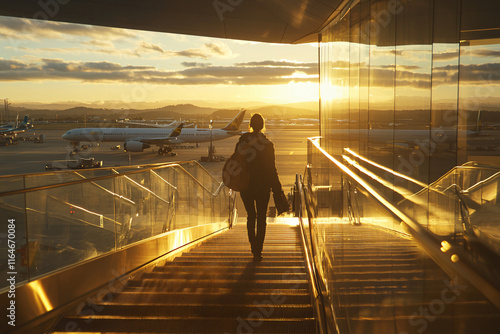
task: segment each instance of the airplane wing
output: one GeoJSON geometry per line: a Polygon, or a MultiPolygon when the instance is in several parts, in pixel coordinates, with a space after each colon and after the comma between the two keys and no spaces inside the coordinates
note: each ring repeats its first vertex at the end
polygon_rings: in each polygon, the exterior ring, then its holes
{"type": "Polygon", "coordinates": [[[4,129],[0,130],[0,135],[16,135],[14,134],[25,132],[26,130],[25,128],[21,128],[18,127],[14,128],[4,129]]]}
{"type": "Polygon", "coordinates": [[[0,129],[0,134],[7,134],[14,133],[14,129],[13,128],[9,128],[7,129],[0,129]]]}
{"type": "Polygon", "coordinates": [[[229,134],[234,136],[238,135],[242,135],[244,133],[249,132],[247,131],[237,130],[239,131],[225,131],[229,134]]]}

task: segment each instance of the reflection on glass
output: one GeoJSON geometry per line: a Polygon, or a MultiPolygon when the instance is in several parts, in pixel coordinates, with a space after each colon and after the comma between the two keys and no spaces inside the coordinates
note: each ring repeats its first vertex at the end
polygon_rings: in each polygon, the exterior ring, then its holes
{"type": "MultiPolygon", "coordinates": [[[[26,228],[25,207],[25,200],[23,194],[15,195],[0,197],[0,214],[2,230],[0,233],[0,250],[2,255],[0,258],[0,273],[4,279],[0,284],[0,288],[6,287],[9,283],[6,279],[10,277],[9,272],[16,272],[16,283],[21,283],[29,279],[29,274],[28,267],[32,259],[28,251],[35,243],[31,241],[27,238],[26,228]]],[[[17,181],[10,184],[15,186],[17,181]]],[[[8,182],[1,182],[5,184],[8,182]]]]}
{"type": "Polygon", "coordinates": [[[497,157],[500,146],[500,133],[497,128],[500,124],[500,109],[499,105],[500,87],[499,83],[500,73],[497,69],[500,64],[500,39],[486,40],[462,41],[460,48],[460,73],[459,118],[458,116],[460,144],[459,164],[468,161],[475,161],[487,164],[496,164],[500,163],[497,157]]]}
{"type": "MultiPolygon", "coordinates": [[[[118,174],[109,170],[98,175],[111,177],[94,181],[91,174],[84,175],[71,171],[67,172],[40,174],[28,177],[30,186],[35,188],[37,184],[53,185],[55,179],[72,181],[73,184],[63,184],[29,190],[25,193],[0,197],[0,216],[14,219],[16,223],[15,237],[16,245],[14,259],[18,282],[35,279],[53,271],[82,262],[172,230],[228,221],[229,196],[226,189],[200,165],[195,162],[181,165],[174,164],[141,170],[136,168],[132,170],[117,169],[118,174]],[[201,179],[196,180],[194,174],[201,179]]],[[[22,190],[20,181],[23,177],[3,178],[2,183],[15,185],[13,190],[22,190]]],[[[6,257],[0,264],[0,270],[6,275],[9,264],[6,257]]],[[[6,252],[8,234],[1,233],[1,242],[6,252]]]]}
{"type": "MultiPolygon", "coordinates": [[[[318,254],[322,272],[333,277],[342,275],[343,263],[352,249],[343,246],[358,238],[354,225],[372,225],[405,234],[404,216],[450,247],[465,252],[459,256],[485,275],[485,279],[498,285],[497,265],[488,265],[488,259],[500,255],[498,221],[500,204],[497,200],[500,175],[500,70],[500,26],[484,8],[499,8],[496,1],[487,1],[481,9],[473,1],[437,0],[377,0],[365,1],[361,0],[323,30],[320,44],[321,146],[338,164],[326,158],[313,145],[309,144],[307,180],[314,198],[316,219],[308,222],[314,226],[322,254],[318,254]],[[401,215],[394,219],[395,210],[401,215]],[[366,186],[378,195],[373,196],[366,186]]],[[[338,317],[348,316],[344,312],[353,312],[365,320],[373,310],[343,308],[338,317]]],[[[333,303],[348,294],[329,282],[333,303]]],[[[353,332],[364,331],[355,321],[340,329],[353,332]]],[[[390,332],[400,326],[379,331],[390,332]]],[[[360,243],[359,248],[370,247],[360,243]]],[[[461,319],[458,310],[455,319],[461,319]]]]}
{"type": "Polygon", "coordinates": [[[457,131],[456,131],[458,115],[458,83],[459,61],[459,43],[436,43],[433,45],[432,92],[432,106],[430,160],[431,158],[430,171],[430,182],[433,182],[457,165],[457,131]]]}

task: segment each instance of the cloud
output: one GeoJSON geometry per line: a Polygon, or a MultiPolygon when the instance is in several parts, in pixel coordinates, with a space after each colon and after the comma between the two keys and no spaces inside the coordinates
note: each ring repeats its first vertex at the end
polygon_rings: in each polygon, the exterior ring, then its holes
{"type": "Polygon", "coordinates": [[[87,45],[93,47],[116,48],[115,47],[112,41],[102,40],[93,39],[93,40],[81,42],[82,45],[87,45]]]}
{"type": "Polygon", "coordinates": [[[285,60],[268,60],[264,61],[259,61],[240,63],[234,64],[238,66],[249,67],[282,67],[303,68],[313,68],[317,69],[317,63],[305,63],[293,61],[285,60]]]}
{"type": "Polygon", "coordinates": [[[500,56],[500,51],[492,50],[477,50],[474,54],[479,57],[490,57],[499,58],[500,56]]]}
{"type": "Polygon", "coordinates": [[[500,56],[500,51],[495,50],[479,49],[468,49],[466,48],[461,51],[461,56],[468,57],[476,58],[480,57],[484,57],[499,58],[500,56]]]}
{"type": "Polygon", "coordinates": [[[117,49],[111,41],[106,41],[93,40],[85,42],[81,42],[80,45],[86,45],[89,47],[73,47],[51,48],[37,48],[27,47],[20,45],[6,47],[13,48],[32,54],[55,53],[65,54],[69,53],[73,55],[90,53],[101,54],[105,54],[119,56],[144,57],[154,54],[160,54],[162,58],[184,57],[189,58],[195,58],[208,59],[213,57],[220,58],[230,58],[233,54],[230,49],[223,45],[217,45],[213,43],[206,43],[201,47],[197,49],[189,49],[176,51],[166,50],[159,45],[152,43],[142,42],[135,48],[130,49],[124,48],[117,49]]]}
{"type": "Polygon", "coordinates": [[[485,64],[462,65],[460,67],[460,80],[462,84],[483,85],[487,87],[490,85],[500,83],[500,63],[483,63],[485,64]]]}
{"type": "MultiPolygon", "coordinates": [[[[398,86],[405,86],[415,88],[422,88],[426,89],[430,88],[431,82],[431,74],[415,71],[410,67],[399,69],[395,72],[389,68],[382,66],[380,67],[372,67],[370,70],[370,76],[373,86],[380,87],[393,87],[394,83],[398,86]]],[[[500,84],[500,63],[486,63],[482,64],[460,65],[460,85],[482,86],[487,87],[500,84]]],[[[458,66],[456,65],[436,66],[432,72],[432,86],[451,85],[455,85],[459,79],[458,66]]],[[[348,69],[342,69],[342,72],[335,73],[341,77],[349,74],[348,69]]]]}
{"type": "MultiPolygon", "coordinates": [[[[316,63],[305,63],[286,60],[272,60],[238,63],[226,66],[217,66],[209,63],[191,62],[182,62],[183,69],[171,71],[147,65],[141,66],[122,65],[118,63],[105,61],[93,62],[69,61],[48,58],[36,59],[32,57],[24,60],[0,59],[0,81],[54,81],[75,80],[83,82],[110,83],[143,83],[163,85],[268,85],[287,84],[291,82],[317,82],[317,75],[318,71],[316,63]]],[[[394,82],[399,87],[408,87],[422,89],[429,89],[431,84],[435,86],[453,84],[457,83],[458,77],[457,66],[448,65],[434,68],[432,74],[425,72],[420,72],[417,66],[403,66],[398,68],[382,66],[370,68],[370,86],[375,87],[394,87],[394,82]]],[[[484,64],[462,65],[460,76],[461,84],[490,86],[500,84],[500,63],[486,63],[484,64]]],[[[349,78],[349,69],[344,62],[340,61],[330,64],[332,78],[349,78]]],[[[368,69],[366,64],[360,63],[361,68],[368,69]]],[[[364,80],[359,84],[367,84],[364,80]]]]}
{"type": "Polygon", "coordinates": [[[213,57],[222,58],[228,58],[233,56],[232,52],[226,44],[220,43],[204,43],[202,47],[195,49],[189,49],[177,51],[167,50],[163,49],[160,45],[154,44],[154,43],[142,42],[139,46],[136,51],[138,53],[158,53],[168,58],[177,57],[199,58],[204,59],[208,59],[213,57]]]}
{"type": "Polygon", "coordinates": [[[191,62],[182,62],[181,65],[185,67],[207,67],[212,65],[211,63],[207,63],[191,62]]]}
{"type": "Polygon", "coordinates": [[[22,70],[26,68],[27,66],[26,64],[20,61],[14,60],[0,60],[0,72],[15,70],[22,70]]]}
{"type": "Polygon", "coordinates": [[[169,71],[149,66],[124,66],[118,63],[106,62],[86,62],[66,61],[59,59],[45,59],[21,61],[0,59],[0,81],[33,81],[56,80],[76,80],[84,82],[101,82],[138,83],[188,85],[209,85],[222,84],[245,85],[263,85],[286,84],[293,82],[317,82],[317,67],[308,67],[301,63],[300,67],[292,67],[290,62],[283,66],[259,66],[255,63],[250,66],[246,63],[229,66],[216,66],[206,63],[184,62],[185,69],[174,71],[169,71]]]}
{"type": "Polygon", "coordinates": [[[447,51],[449,52],[445,52],[433,54],[433,61],[441,61],[458,60],[459,54],[459,52],[457,51],[447,51]]]}
{"type": "Polygon", "coordinates": [[[114,47],[106,48],[84,48],[80,47],[62,48],[31,48],[19,46],[15,49],[21,50],[27,53],[34,54],[50,53],[71,54],[70,55],[91,53],[112,55],[121,56],[128,55],[126,56],[140,57],[140,54],[133,50],[125,49],[115,49],[114,47]]]}
{"type": "Polygon", "coordinates": [[[79,24],[63,23],[44,20],[33,20],[10,17],[0,17],[0,38],[17,39],[38,40],[43,38],[50,39],[60,39],[63,35],[80,36],[99,40],[106,39],[136,38],[136,34],[132,31],[123,29],[94,26],[79,24]]]}

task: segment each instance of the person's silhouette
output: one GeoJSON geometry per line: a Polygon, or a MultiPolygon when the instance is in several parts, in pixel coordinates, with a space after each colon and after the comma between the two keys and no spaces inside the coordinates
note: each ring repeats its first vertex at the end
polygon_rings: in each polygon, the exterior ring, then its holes
{"type": "Polygon", "coordinates": [[[271,190],[275,193],[282,192],[282,187],[277,172],[275,164],[275,160],[274,145],[262,132],[264,128],[264,120],[261,114],[255,114],[251,116],[250,127],[250,132],[243,134],[237,144],[235,149],[244,155],[247,163],[247,169],[249,176],[249,187],[240,192],[241,197],[247,212],[247,226],[248,236],[254,260],[259,261],[262,259],[262,251],[266,230],[266,214],[271,190]]]}

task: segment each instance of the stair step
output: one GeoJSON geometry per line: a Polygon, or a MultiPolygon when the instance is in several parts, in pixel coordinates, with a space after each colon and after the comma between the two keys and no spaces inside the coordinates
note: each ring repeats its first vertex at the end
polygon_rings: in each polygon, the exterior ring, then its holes
{"type": "Polygon", "coordinates": [[[265,333],[315,333],[316,323],[315,318],[287,319],[272,319],[252,317],[224,318],[210,318],[194,317],[188,318],[170,317],[131,317],[99,316],[80,317],[69,317],[64,319],[55,328],[56,331],[65,330],[65,325],[71,323],[81,331],[120,332],[165,333],[265,333]]]}
{"type": "MultiPolygon", "coordinates": [[[[253,255],[250,251],[246,253],[236,254],[230,253],[208,254],[207,253],[203,254],[199,253],[200,254],[191,254],[189,253],[182,256],[183,259],[204,260],[222,259],[247,260],[252,259],[253,255]]],[[[292,260],[299,261],[303,260],[303,254],[296,255],[292,255],[284,253],[280,254],[272,253],[263,253],[266,259],[279,260],[281,259],[286,260],[292,260]]]]}
{"type": "Polygon", "coordinates": [[[256,301],[252,304],[248,305],[231,305],[204,303],[203,305],[191,304],[170,304],[166,305],[138,304],[119,304],[103,303],[96,305],[103,308],[99,313],[101,315],[106,315],[125,316],[129,315],[136,316],[154,316],[185,317],[243,317],[254,312],[258,312],[268,317],[289,318],[313,318],[313,310],[309,305],[299,304],[278,305],[270,301],[267,303],[260,303],[256,301]]]}
{"type": "Polygon", "coordinates": [[[277,280],[230,280],[226,279],[212,280],[199,280],[161,279],[148,279],[130,280],[127,283],[127,287],[140,287],[148,289],[164,289],[164,291],[177,291],[182,288],[184,289],[209,288],[220,288],[244,290],[261,289],[275,289],[279,288],[286,289],[307,289],[308,284],[307,280],[285,280],[281,279],[277,280]]]}
{"type": "Polygon", "coordinates": [[[311,297],[308,292],[295,291],[291,292],[288,290],[273,289],[273,290],[254,292],[238,292],[230,294],[223,292],[207,292],[203,294],[194,294],[190,292],[132,292],[124,291],[119,294],[111,295],[110,300],[121,303],[146,303],[151,304],[180,303],[185,304],[202,303],[206,302],[232,305],[251,304],[255,302],[266,302],[274,300],[279,300],[281,305],[296,304],[311,304],[311,297]]]}
{"type": "MultiPolygon", "coordinates": [[[[216,260],[204,262],[200,261],[185,261],[181,258],[178,258],[171,262],[181,266],[188,266],[201,265],[201,264],[205,267],[210,267],[227,266],[231,267],[236,266],[242,266],[249,265],[249,267],[295,267],[304,266],[304,261],[296,261],[292,260],[288,261],[284,260],[268,260],[264,259],[256,265],[255,262],[243,259],[241,261],[231,260],[216,260]]],[[[167,262],[166,266],[170,264],[167,262]]]]}
{"type": "Polygon", "coordinates": [[[163,272],[155,270],[152,272],[143,274],[140,278],[169,279],[191,280],[224,279],[239,279],[248,280],[252,279],[261,280],[273,280],[282,279],[285,274],[286,278],[307,280],[307,276],[306,273],[296,272],[291,272],[285,273],[281,272],[271,273],[255,273],[255,272],[243,274],[236,272],[183,272],[177,271],[163,272]]]}
{"type": "Polygon", "coordinates": [[[251,267],[251,272],[256,274],[263,273],[305,273],[305,265],[297,266],[257,266],[237,265],[231,266],[220,264],[214,264],[206,267],[204,264],[195,264],[188,266],[184,266],[176,262],[170,262],[168,265],[155,267],[154,272],[178,272],[195,273],[203,271],[204,272],[212,272],[235,273],[241,274],[245,269],[247,270],[251,267]]]}
{"type": "MultiPolygon", "coordinates": [[[[400,317],[406,315],[411,315],[416,312],[418,314],[420,308],[423,307],[422,302],[403,299],[400,299],[389,305],[387,304],[371,304],[349,305],[344,305],[343,308],[345,312],[355,319],[356,318],[366,317],[371,318],[378,317],[382,318],[390,316],[400,317]]],[[[498,315],[498,312],[494,306],[484,301],[459,301],[455,299],[453,302],[447,304],[441,309],[439,302],[433,307],[438,307],[439,315],[445,316],[456,315],[463,315],[467,314],[470,317],[475,316],[494,315],[498,315]]],[[[423,306],[429,308],[430,301],[428,304],[423,306]]]]}
{"type": "Polygon", "coordinates": [[[315,333],[317,324],[314,315],[302,247],[296,227],[282,226],[268,227],[262,261],[255,262],[251,253],[246,228],[238,227],[206,241],[170,261],[165,262],[128,281],[124,289],[118,293],[107,295],[105,301],[85,307],[100,310],[93,315],[72,316],[64,318],[55,329],[56,333],[70,327],[77,331],[101,333],[105,332],[148,333],[269,333],[315,333]]]}

